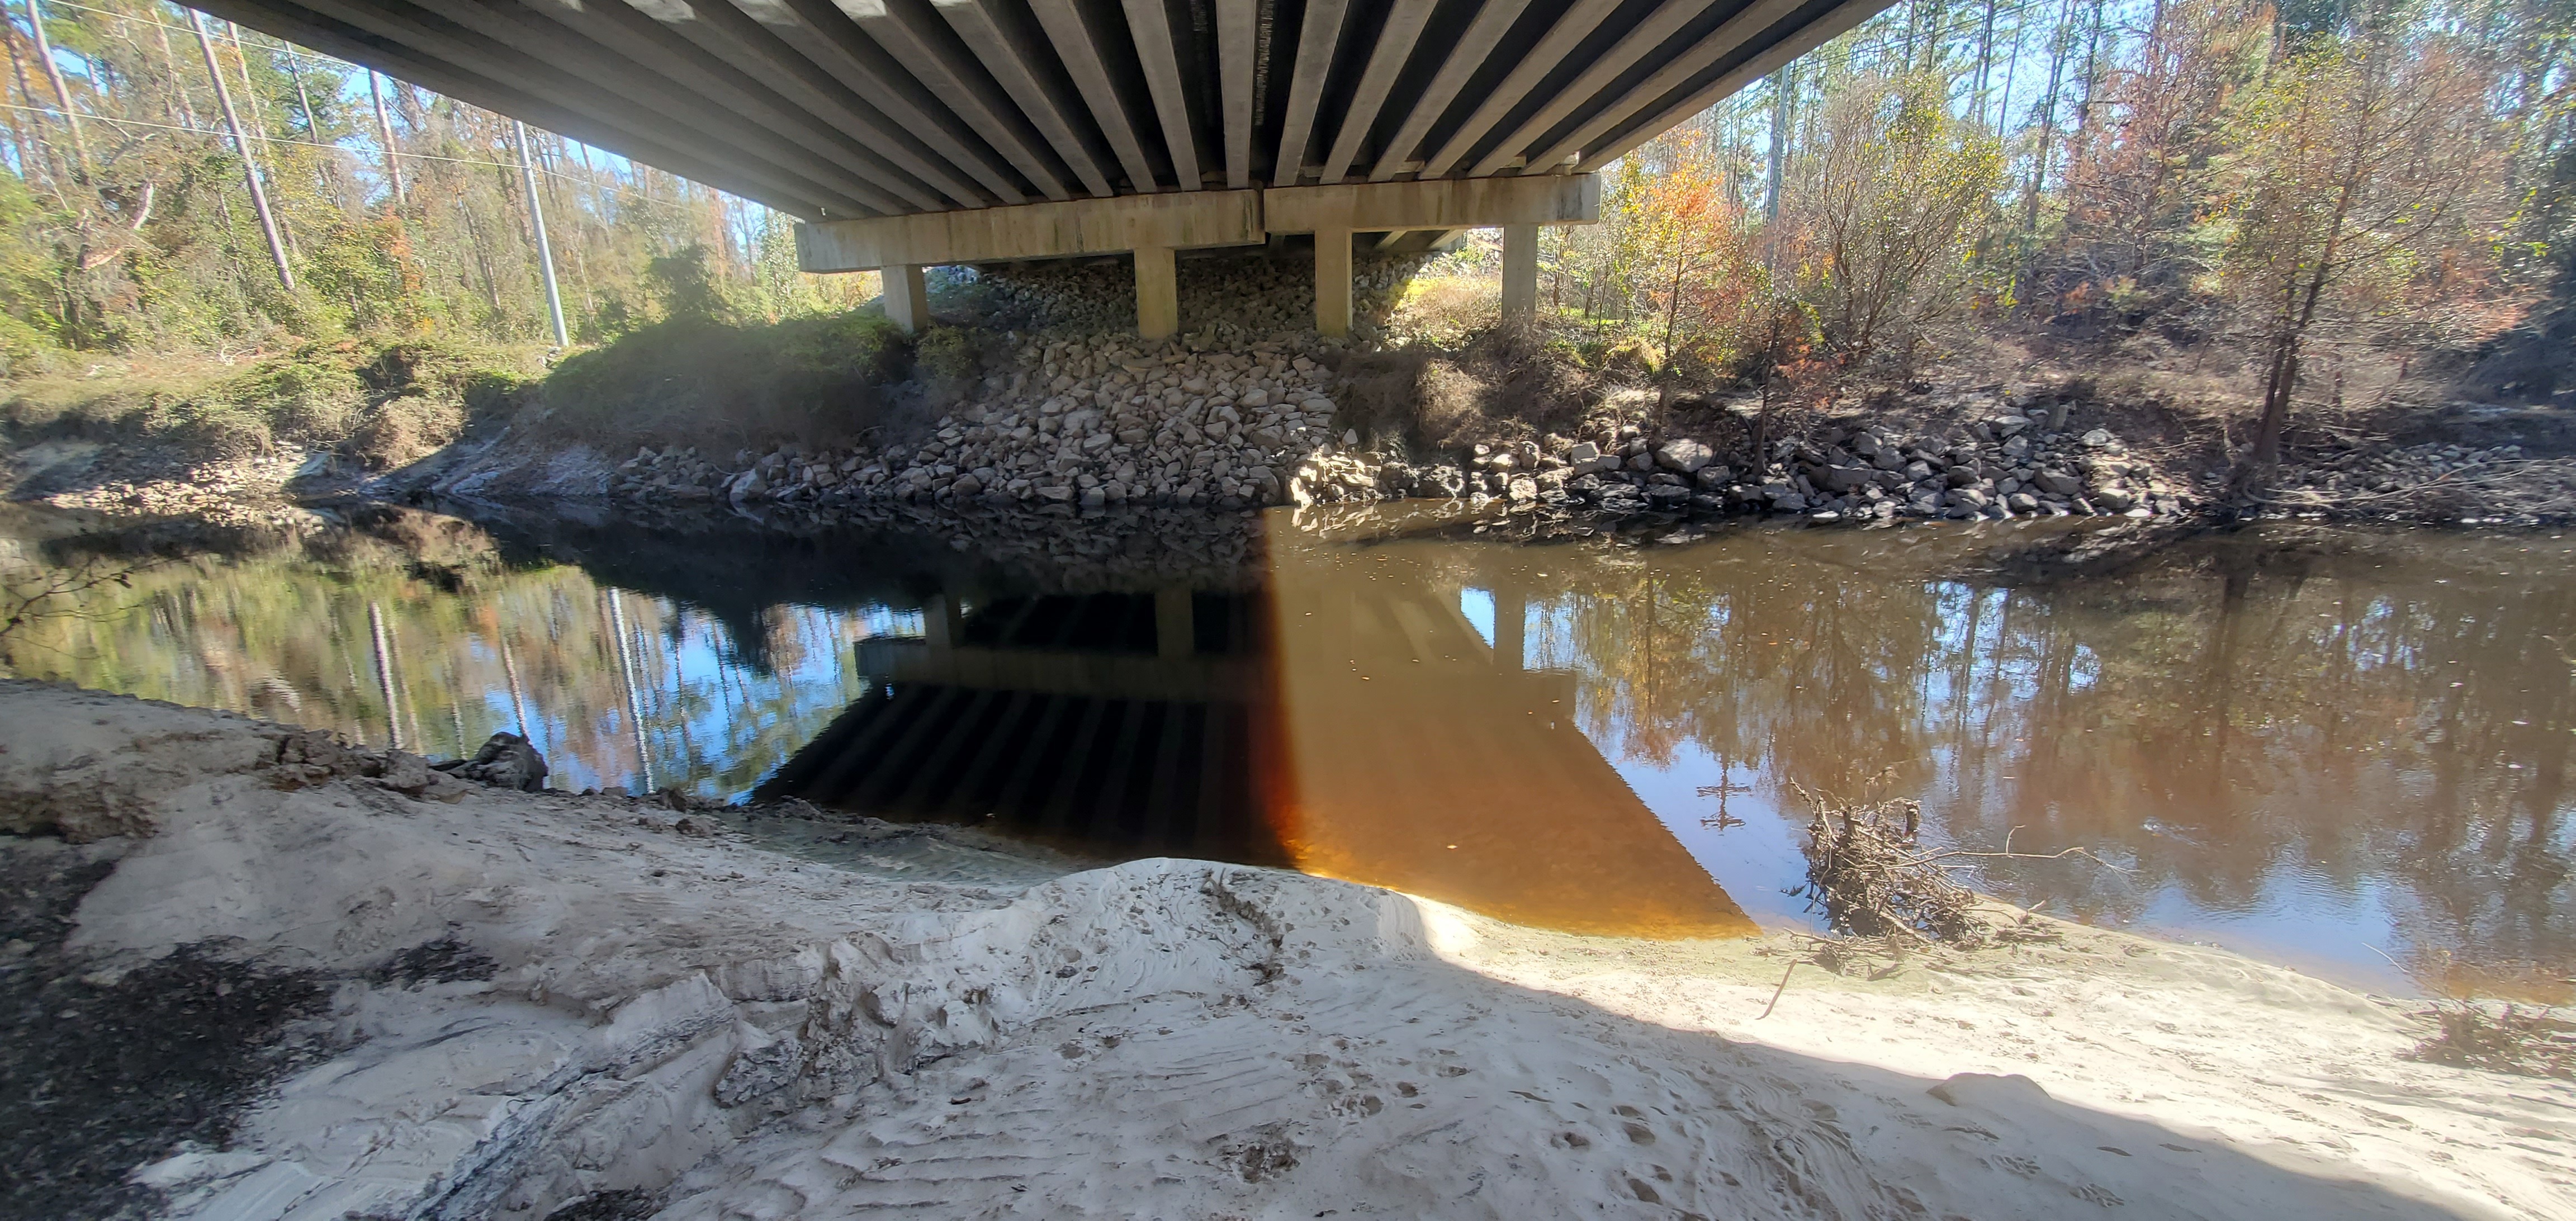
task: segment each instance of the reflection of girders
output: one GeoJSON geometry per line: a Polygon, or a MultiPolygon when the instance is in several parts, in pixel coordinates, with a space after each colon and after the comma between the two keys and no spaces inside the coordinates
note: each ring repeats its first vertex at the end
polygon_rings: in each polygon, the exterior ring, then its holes
{"type": "Polygon", "coordinates": [[[918,638],[872,638],[857,645],[857,669],[871,680],[899,685],[920,684],[1131,699],[1156,699],[1201,702],[1240,698],[1255,676],[1255,662],[1250,658],[1190,657],[1172,659],[1063,651],[1018,651],[963,647],[939,651],[918,638]]]}
{"type": "Polygon", "coordinates": [[[873,689],[779,770],[759,791],[762,797],[797,796],[824,806],[895,818],[977,823],[1055,841],[1129,853],[1142,850],[1253,861],[1277,861],[1280,851],[1263,821],[1251,764],[1257,602],[1240,595],[1173,589],[1150,594],[1052,595],[995,599],[966,610],[954,598],[931,598],[922,637],[876,637],[857,645],[857,665],[873,689]]]}
{"type": "Polygon", "coordinates": [[[1132,698],[1053,691],[899,682],[861,698],[762,786],[759,797],[797,796],[821,805],[895,818],[975,823],[1065,844],[1263,862],[1280,859],[1263,817],[1252,774],[1251,707],[1244,700],[1132,698]]]}
{"type": "Polygon", "coordinates": [[[1272,601],[1185,591],[928,602],[922,637],[862,641],[857,658],[870,690],[757,791],[884,818],[974,823],[1108,856],[1171,854],[1290,865],[1439,898],[1510,919],[1558,927],[1695,936],[1742,932],[1747,921],[1575,726],[1576,676],[1564,671],[1521,671],[1520,599],[1499,596],[1494,646],[1461,613],[1456,597],[1387,573],[1284,566],[1272,601]]]}

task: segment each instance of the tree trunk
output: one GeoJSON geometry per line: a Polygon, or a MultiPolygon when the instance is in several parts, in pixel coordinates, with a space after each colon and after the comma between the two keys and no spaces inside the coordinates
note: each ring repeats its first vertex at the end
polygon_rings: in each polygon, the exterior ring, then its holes
{"type": "Polygon", "coordinates": [[[2000,136],[2010,125],[2010,106],[2017,78],[2018,61],[2029,21],[2028,14],[2017,14],[2007,65],[2007,70],[1992,129],[2000,136]]]}
{"type": "Polygon", "coordinates": [[[1980,32],[1974,98],[1978,114],[1982,117],[1989,84],[1997,6],[1994,0],[1987,0],[1980,32]]]}
{"type": "Polygon", "coordinates": [[[2278,465],[2281,439],[2285,431],[2297,375],[2300,336],[2285,325],[2273,340],[2262,408],[2254,448],[2256,466],[2267,469],[2278,465]]]}
{"type": "MultiPolygon", "coordinates": [[[[22,108],[30,114],[42,114],[44,109],[36,105],[26,73],[14,27],[6,29],[6,41],[22,108]]],[[[70,207],[69,199],[62,187],[63,171],[53,162],[51,148],[39,137],[31,146],[36,155],[32,164],[41,169],[42,175],[60,204],[66,208],[70,207]]]]}
{"type": "Polygon", "coordinates": [[[155,22],[154,26],[167,71],[167,81],[177,106],[176,118],[192,131],[198,127],[198,120],[183,77],[179,69],[166,24],[155,22]]]}
{"type": "MultiPolygon", "coordinates": [[[[2039,206],[2055,137],[2054,121],[2055,109],[2062,90],[2066,52],[2070,49],[2075,0],[2064,0],[2060,21],[2052,39],[2050,79],[2043,101],[2038,136],[2034,148],[2033,168],[2025,193],[2022,229],[2026,240],[2035,240],[2039,206]]],[[[2036,288],[2037,258],[2035,243],[2024,269],[2024,286],[2019,295],[2026,297],[2036,288]]]]}
{"type": "MultiPolygon", "coordinates": [[[[1796,83],[1796,60],[1773,75],[1773,110],[1768,155],[1766,197],[1764,203],[1765,230],[1778,222],[1784,175],[1787,165],[1789,134],[1796,83]]],[[[1770,249],[1765,261],[1776,269],[1777,236],[1765,233],[1770,249]]]]}

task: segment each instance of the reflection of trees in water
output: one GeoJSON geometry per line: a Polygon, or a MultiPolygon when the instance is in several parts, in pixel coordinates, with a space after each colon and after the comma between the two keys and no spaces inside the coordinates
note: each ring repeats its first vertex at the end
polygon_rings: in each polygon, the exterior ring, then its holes
{"type": "Polygon", "coordinates": [[[1891,766],[1896,787],[1919,784],[1926,753],[1923,675],[1939,620],[1918,588],[1900,583],[1840,583],[1841,576],[1752,541],[1655,556],[1643,567],[1610,566],[1580,576],[1580,592],[1549,600],[1541,613],[1551,666],[1578,668],[1585,675],[1583,724],[1597,743],[1616,756],[1668,765],[1677,744],[1691,741],[1719,758],[1836,792],[1855,793],[1891,766]]]}
{"type": "Polygon", "coordinates": [[[48,624],[27,659],[29,674],[200,706],[230,708],[434,754],[458,754],[526,717],[535,740],[556,764],[560,784],[633,785],[647,756],[656,780],[718,793],[741,791],[818,729],[854,693],[843,690],[838,663],[848,643],[869,630],[865,614],[786,606],[764,612],[756,666],[724,623],[667,599],[623,593],[613,614],[608,590],[578,566],[505,564],[489,539],[466,522],[402,513],[358,531],[240,541],[153,569],[100,614],[48,624]],[[621,613],[627,628],[622,662],[614,625],[621,613]]]}
{"type": "MultiPolygon", "coordinates": [[[[2116,875],[2079,861],[1998,864],[1991,885],[2064,914],[2134,918],[2167,889],[2209,910],[2250,909],[2292,886],[2364,897],[2391,912],[2408,953],[2565,965],[2576,958],[2568,757],[2576,741],[2576,553],[2550,540],[2265,533],[2180,548],[2122,576],[2018,587],[1967,584],[1938,575],[1999,535],[1948,531],[1750,531],[1691,547],[1617,551],[1461,545],[1425,559],[1438,584],[1495,590],[1498,615],[1525,605],[1530,665],[1581,673],[1579,724],[1608,756],[1668,765],[1687,743],[1777,793],[1790,780],[1841,794],[1923,795],[1934,828],[1962,845],[2042,851],[2084,844],[2132,871],[2116,875]]],[[[383,743],[395,725],[414,748],[448,754],[528,715],[566,784],[633,784],[639,771],[635,707],[657,779],[699,778],[704,792],[744,791],[856,696],[843,672],[850,643],[914,613],[919,593],[990,569],[944,545],[924,555],[883,541],[732,549],[711,571],[690,569],[688,540],[583,536],[504,548],[471,523],[393,512],[354,531],[191,544],[90,615],[46,623],[22,653],[32,674],[191,704],[235,708],[383,743]],[[382,618],[394,700],[380,687],[370,610],[382,618]],[[621,664],[606,597],[621,587],[627,660],[621,664]]],[[[94,539],[26,551],[64,564],[120,544],[94,539]]]]}
{"type": "Polygon", "coordinates": [[[1888,769],[1886,791],[1924,794],[1935,825],[1960,844],[2042,851],[2088,844],[2132,871],[2121,877],[2084,862],[2014,862],[1989,874],[1997,888],[2064,913],[2134,918],[2166,887],[2211,910],[2251,910],[2285,887],[2324,888],[2356,902],[2375,886],[2413,952],[2564,964],[2576,955],[2576,904],[2569,904],[2568,755],[2576,694],[2559,640],[2576,640],[2576,593],[2563,550],[2529,554],[2516,541],[2364,539],[2343,550],[2234,538],[2197,546],[2118,579],[2003,589],[1927,579],[1811,535],[1747,534],[1704,547],[1573,566],[1577,591],[1537,604],[1532,630],[1547,663],[1583,670],[1585,729],[1613,755],[1664,765],[1683,741],[1769,780],[1858,793],[1888,769]]]}

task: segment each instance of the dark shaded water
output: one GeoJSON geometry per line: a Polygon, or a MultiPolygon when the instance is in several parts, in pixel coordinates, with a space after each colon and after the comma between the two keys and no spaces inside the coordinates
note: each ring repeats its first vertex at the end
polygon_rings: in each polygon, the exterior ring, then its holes
{"type": "Polygon", "coordinates": [[[1104,857],[1182,853],[1279,864],[1398,887],[1514,919],[1575,929],[1701,936],[1808,919],[1795,899],[1803,787],[1846,796],[1919,796],[1934,840],[1983,851],[2087,849],[2094,859],[1986,861],[1979,886],[2061,915],[2207,940],[2354,981],[2564,995],[2576,965],[2569,756],[2576,739],[2576,556],[2564,539],[2280,528],[2195,540],[2084,580],[2006,582],[1991,558],[2051,539],[2041,526],[1860,531],[1750,528],[1669,546],[1486,543],[1461,523],[1316,534],[1236,518],[1117,518],[1039,539],[995,523],[808,536],[485,522],[383,509],[348,529],[292,538],[77,533],[58,518],[14,517],[1,532],[20,563],[61,567],[153,550],[170,558],[14,646],[19,672],[302,722],[440,755],[524,723],[569,786],[787,795],[890,817],[975,821],[1104,857]]]}

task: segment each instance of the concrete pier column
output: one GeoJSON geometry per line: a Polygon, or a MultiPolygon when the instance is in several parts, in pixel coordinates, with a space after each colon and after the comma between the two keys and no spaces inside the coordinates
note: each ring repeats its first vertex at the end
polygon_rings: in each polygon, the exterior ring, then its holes
{"type": "Polygon", "coordinates": [[[1520,589],[1498,587],[1493,591],[1495,620],[1494,659],[1498,668],[1510,671],[1522,670],[1525,661],[1527,603],[1525,594],[1520,589]]]}
{"type": "Polygon", "coordinates": [[[1152,340],[1168,338],[1178,332],[1177,286],[1174,250],[1167,247],[1140,247],[1133,251],[1137,309],[1137,331],[1141,338],[1152,340]]]}
{"type": "Polygon", "coordinates": [[[927,645],[935,653],[945,653],[954,649],[962,642],[964,613],[962,604],[955,598],[945,593],[926,598],[923,609],[924,633],[927,645]]]}
{"type": "Polygon", "coordinates": [[[906,334],[918,334],[929,318],[924,268],[918,264],[880,267],[883,309],[887,317],[906,334]]]}
{"type": "Polygon", "coordinates": [[[1537,297],[1538,226],[1533,224],[1504,226],[1501,303],[1504,316],[1526,317],[1535,314],[1537,297]]]}
{"type": "Polygon", "coordinates": [[[1320,230],[1315,233],[1315,283],[1316,327],[1321,335],[1338,337],[1347,335],[1352,321],[1353,274],[1352,269],[1353,233],[1345,230],[1320,230]]]}
{"type": "Polygon", "coordinates": [[[1157,656],[1164,659],[1180,659],[1190,657],[1195,650],[1194,604],[1193,591],[1185,587],[1158,589],[1153,596],[1156,625],[1157,656]]]}

